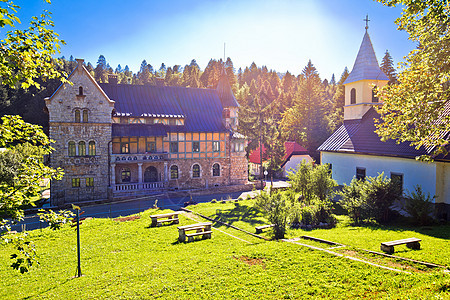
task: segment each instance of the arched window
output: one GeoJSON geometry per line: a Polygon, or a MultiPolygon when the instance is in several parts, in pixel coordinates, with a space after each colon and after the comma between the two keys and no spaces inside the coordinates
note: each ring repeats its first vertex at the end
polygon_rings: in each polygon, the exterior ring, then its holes
{"type": "Polygon", "coordinates": [[[89,142],[88,151],[88,155],[91,156],[95,156],[96,154],[96,150],[95,141],[91,141],[89,142]]]}
{"type": "Polygon", "coordinates": [[[78,144],[78,156],[85,156],[86,154],[86,145],[84,141],[80,141],[78,144]]]}
{"type": "Polygon", "coordinates": [[[79,89],[79,94],[80,96],[83,95],[83,87],[80,86],[79,89]]]}
{"type": "Polygon", "coordinates": [[[76,123],[80,123],[81,121],[80,111],[78,109],[76,110],[75,111],[75,121],[76,123]]]}
{"type": "Polygon", "coordinates": [[[124,168],[123,170],[122,168],[121,175],[121,182],[130,182],[131,180],[131,172],[129,168],[124,168]]]}
{"type": "Polygon", "coordinates": [[[192,168],[192,177],[195,178],[199,178],[200,176],[200,165],[196,164],[194,164],[192,168]]]}
{"type": "Polygon", "coordinates": [[[375,87],[372,89],[372,102],[375,103],[379,102],[379,98],[376,96],[376,92],[377,86],[373,86],[375,87]]]}
{"type": "Polygon", "coordinates": [[[170,179],[178,179],[179,174],[178,171],[178,166],[174,165],[173,164],[170,168],[170,179]]]}
{"type": "Polygon", "coordinates": [[[158,175],[157,170],[154,166],[150,166],[145,169],[144,176],[144,182],[154,182],[158,181],[158,175]]]}
{"type": "Polygon", "coordinates": [[[356,89],[354,88],[352,88],[350,94],[350,100],[351,100],[350,104],[355,104],[356,102],[356,89]]]}
{"type": "Polygon", "coordinates": [[[70,141],[68,144],[68,155],[71,156],[76,156],[76,146],[74,141],[70,141]]]}
{"type": "Polygon", "coordinates": [[[83,110],[83,122],[86,123],[88,122],[88,110],[83,110]]]}
{"type": "Polygon", "coordinates": [[[217,163],[215,163],[212,168],[213,172],[213,176],[220,176],[220,165],[217,163]]]}

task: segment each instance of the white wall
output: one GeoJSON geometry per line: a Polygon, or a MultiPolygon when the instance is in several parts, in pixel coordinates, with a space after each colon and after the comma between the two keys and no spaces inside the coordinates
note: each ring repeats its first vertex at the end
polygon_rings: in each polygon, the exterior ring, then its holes
{"type": "Polygon", "coordinates": [[[437,196],[436,202],[441,202],[445,203],[450,204],[450,163],[438,162],[437,163],[437,170],[436,193],[438,197],[437,196]]]}
{"type": "Polygon", "coordinates": [[[440,181],[446,182],[446,188],[448,193],[450,177],[449,167],[446,165],[446,177],[442,178],[442,175],[437,172],[436,162],[428,163],[417,161],[413,159],[390,157],[340,153],[330,152],[321,152],[321,163],[332,163],[332,177],[341,185],[344,183],[349,184],[352,179],[356,174],[356,167],[366,168],[366,176],[374,177],[383,171],[385,176],[390,177],[391,172],[403,174],[404,183],[403,188],[412,191],[417,184],[421,185],[423,190],[433,195],[439,193],[436,189],[437,182],[436,177],[438,173],[440,181]]]}
{"type": "Polygon", "coordinates": [[[287,177],[288,173],[288,171],[292,171],[297,170],[297,166],[304,160],[306,160],[306,162],[310,162],[314,160],[308,155],[292,155],[288,162],[285,164],[284,169],[284,176],[287,177]]]}

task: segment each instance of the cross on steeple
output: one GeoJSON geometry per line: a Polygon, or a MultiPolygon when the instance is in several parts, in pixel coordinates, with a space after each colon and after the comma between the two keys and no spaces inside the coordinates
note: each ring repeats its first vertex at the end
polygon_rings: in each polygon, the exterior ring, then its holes
{"type": "Polygon", "coordinates": [[[369,29],[368,25],[369,20],[370,21],[368,17],[368,16],[367,14],[365,19],[362,20],[366,22],[366,25],[365,28],[367,32],[368,27],[369,29]]]}

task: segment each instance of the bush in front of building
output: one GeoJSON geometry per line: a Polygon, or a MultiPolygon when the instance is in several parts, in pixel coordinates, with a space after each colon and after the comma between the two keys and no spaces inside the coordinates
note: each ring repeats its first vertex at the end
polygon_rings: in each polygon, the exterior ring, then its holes
{"type": "Polygon", "coordinates": [[[270,223],[276,225],[273,227],[274,231],[274,235],[275,239],[283,239],[285,235],[286,229],[289,213],[289,201],[285,193],[281,193],[281,192],[269,194],[263,191],[256,197],[255,207],[264,212],[266,216],[270,223]]]}
{"type": "Polygon", "coordinates": [[[432,214],[433,210],[433,203],[436,196],[433,196],[429,193],[425,194],[420,185],[416,185],[413,191],[409,192],[405,200],[404,210],[410,215],[413,223],[420,226],[433,224],[432,214]]]}
{"type": "Polygon", "coordinates": [[[343,188],[339,193],[342,198],[340,202],[341,206],[346,209],[351,219],[356,225],[363,221],[374,220],[379,223],[384,223],[390,221],[393,215],[391,208],[394,202],[401,199],[402,195],[402,191],[398,184],[385,176],[383,172],[376,177],[368,177],[362,181],[354,178],[348,186],[344,184],[343,188]]]}

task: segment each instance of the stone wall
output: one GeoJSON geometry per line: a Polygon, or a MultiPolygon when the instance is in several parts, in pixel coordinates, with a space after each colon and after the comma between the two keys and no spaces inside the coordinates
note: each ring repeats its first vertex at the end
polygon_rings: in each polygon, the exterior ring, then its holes
{"type": "Polygon", "coordinates": [[[50,156],[50,163],[53,168],[59,167],[65,171],[62,181],[51,181],[51,204],[61,206],[65,203],[107,198],[108,184],[108,143],[111,138],[111,113],[115,103],[109,99],[98,86],[82,65],[81,60],[76,68],[69,78],[73,85],[65,84],[60,87],[51,98],[46,98],[46,103],[49,113],[50,127],[49,131],[51,139],[56,143],[52,146],[56,149],[50,156]],[[69,156],[69,141],[74,141],[78,152],[78,143],[83,140],[86,146],[85,155],[69,156]],[[89,156],[88,147],[90,141],[95,141],[95,155],[89,156]],[[72,178],[80,178],[80,187],[72,187],[72,178]],[[75,109],[80,111],[80,122],[75,122],[75,109]],[[93,178],[93,187],[86,186],[86,178],[93,178]],[[87,111],[88,120],[83,120],[83,110],[87,111]]]}

